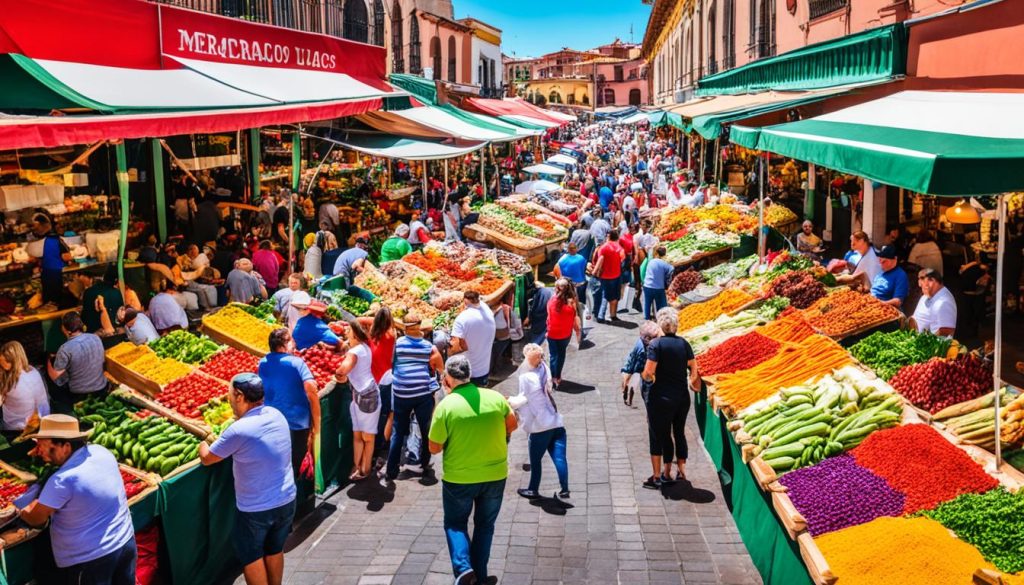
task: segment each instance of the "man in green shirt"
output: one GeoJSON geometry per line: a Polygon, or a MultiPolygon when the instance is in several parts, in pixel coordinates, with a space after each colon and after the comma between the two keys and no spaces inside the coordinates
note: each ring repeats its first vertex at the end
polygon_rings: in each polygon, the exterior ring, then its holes
{"type": "Polygon", "coordinates": [[[507,452],[508,437],[517,427],[517,421],[506,399],[499,393],[470,383],[471,371],[469,360],[463,353],[448,358],[445,367],[444,386],[448,394],[435,409],[429,433],[429,449],[432,454],[443,453],[443,494],[444,528],[457,585],[487,584],[487,568],[496,519],[500,511],[508,471],[507,452]],[[474,532],[471,539],[468,530],[468,520],[475,507],[474,532]]]}
{"type": "Polygon", "coordinates": [[[399,260],[412,251],[411,245],[407,240],[410,230],[409,226],[403,223],[397,227],[394,234],[383,243],[380,254],[380,263],[396,260],[399,260]]]}

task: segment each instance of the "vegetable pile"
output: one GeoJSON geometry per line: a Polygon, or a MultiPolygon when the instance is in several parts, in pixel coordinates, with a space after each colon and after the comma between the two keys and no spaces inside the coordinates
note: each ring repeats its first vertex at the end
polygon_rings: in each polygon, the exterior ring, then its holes
{"type": "Polygon", "coordinates": [[[809,273],[801,271],[794,271],[782,275],[773,280],[768,288],[767,297],[784,297],[789,299],[790,305],[798,309],[806,309],[827,294],[825,286],[809,273]]]}
{"type": "Polygon", "coordinates": [[[901,315],[898,309],[882,302],[868,294],[860,293],[847,289],[821,298],[805,311],[805,316],[812,327],[821,333],[835,338],[848,335],[866,327],[878,325],[898,319],[901,315]]]}
{"type": "Polygon", "coordinates": [[[1002,571],[1012,573],[1024,572],[1024,549],[1021,545],[1024,541],[1024,493],[1012,494],[1001,487],[982,494],[965,494],[930,511],[925,511],[924,515],[939,522],[952,531],[961,539],[975,546],[986,559],[1002,571]]]}
{"type": "Polygon", "coordinates": [[[205,336],[198,336],[183,330],[175,330],[149,343],[149,346],[159,358],[172,358],[187,364],[199,364],[204,362],[224,347],[205,336]]]}
{"type": "Polygon", "coordinates": [[[798,344],[785,345],[774,357],[752,368],[729,374],[723,374],[718,378],[714,391],[719,400],[734,409],[740,410],[774,394],[782,388],[797,385],[849,364],[851,360],[845,350],[831,339],[815,334],[798,344]]]}
{"type": "Polygon", "coordinates": [[[147,346],[136,346],[129,342],[122,342],[106,352],[106,357],[143,377],[153,381],[158,385],[162,386],[189,374],[192,370],[191,366],[169,357],[160,357],[151,349],[147,346]]]}
{"type": "Polygon", "coordinates": [[[232,304],[241,310],[258,319],[270,323],[277,323],[274,315],[275,303],[272,299],[268,299],[257,305],[238,303],[232,304]]]}
{"type": "Polygon", "coordinates": [[[794,222],[798,219],[795,213],[783,205],[774,204],[767,207],[764,212],[764,223],[770,226],[777,226],[789,223],[794,222]]]}
{"type": "Polygon", "coordinates": [[[880,517],[868,523],[829,533],[814,539],[828,563],[831,571],[843,585],[906,585],[912,583],[926,583],[934,585],[965,585],[973,582],[973,575],[977,569],[989,566],[977,549],[953,536],[939,523],[927,518],[902,518],[880,517]]]}
{"type": "Polygon", "coordinates": [[[934,357],[945,357],[951,344],[951,339],[937,336],[929,332],[920,333],[910,330],[898,330],[891,332],[876,332],[850,347],[850,351],[856,359],[876,372],[882,379],[890,380],[903,366],[924,362],[934,357]]]}
{"type": "Polygon", "coordinates": [[[751,255],[731,262],[725,263],[702,271],[701,275],[706,283],[723,286],[736,279],[747,276],[750,269],[758,259],[756,255],[751,255]]]}
{"type": "Polygon", "coordinates": [[[0,510],[12,505],[14,501],[28,490],[28,484],[8,473],[0,471],[0,510]]]}
{"type": "Polygon", "coordinates": [[[318,388],[323,388],[334,379],[335,373],[343,360],[345,356],[332,350],[314,346],[297,353],[305,362],[314,376],[318,388]]]}
{"type": "Polygon", "coordinates": [[[929,510],[964,493],[982,493],[997,487],[998,482],[988,474],[963,451],[950,443],[931,427],[923,424],[910,424],[873,433],[851,452],[857,463],[886,480],[892,487],[905,495],[904,513],[912,514],[921,510],[929,510]]]}
{"type": "Polygon", "coordinates": [[[904,508],[904,496],[890,487],[884,480],[855,463],[850,455],[840,455],[823,460],[814,466],[796,470],[783,476],[779,481],[788,491],[788,495],[796,508],[807,522],[808,531],[814,536],[869,522],[881,516],[901,516],[904,508]]]}
{"type": "Polygon", "coordinates": [[[269,353],[269,335],[276,327],[251,315],[240,307],[244,306],[236,303],[227,306],[213,313],[205,315],[202,319],[203,327],[218,331],[222,334],[237,340],[254,349],[265,353],[269,353]]]}
{"type": "Polygon", "coordinates": [[[347,293],[343,291],[333,291],[329,292],[322,292],[321,295],[326,295],[329,302],[332,306],[336,306],[357,317],[366,314],[370,309],[371,303],[364,299],[347,293]]]}
{"type": "Polygon", "coordinates": [[[679,238],[665,243],[667,253],[664,260],[672,264],[678,264],[688,262],[698,254],[738,245],[739,237],[732,234],[719,234],[706,229],[696,229],[679,238]]]}
{"type": "Polygon", "coordinates": [[[125,490],[127,499],[131,499],[149,487],[149,485],[142,479],[122,469],[121,468],[120,474],[125,490]]]}
{"type": "Polygon", "coordinates": [[[225,382],[230,382],[233,377],[241,373],[256,373],[258,370],[259,358],[253,355],[235,348],[228,348],[216,354],[205,364],[199,368],[200,371],[225,382]]]}
{"type": "Polygon", "coordinates": [[[692,270],[687,270],[677,274],[673,279],[667,291],[667,297],[670,301],[675,300],[678,296],[693,290],[703,282],[699,272],[692,270]]]}
{"type": "MultiPolygon", "coordinates": [[[[942,423],[946,431],[956,435],[961,442],[993,451],[995,446],[995,424],[994,391],[977,398],[959,403],[934,413],[933,419],[942,423]]],[[[1024,429],[1021,425],[1024,418],[1024,397],[1020,396],[1014,398],[1004,387],[1001,391],[1001,422],[1000,435],[1003,448],[1009,448],[1019,443],[1024,437],[1024,429]]]]}
{"type": "Polygon", "coordinates": [[[990,390],[992,385],[992,368],[974,356],[964,355],[952,360],[933,358],[924,363],[907,366],[900,370],[890,381],[891,385],[915,405],[931,413],[935,413],[947,407],[982,396],[990,390]]]}
{"type": "Polygon", "coordinates": [[[754,443],[754,454],[762,457],[767,465],[780,473],[807,466],[857,446],[872,432],[899,424],[902,412],[902,398],[881,382],[870,379],[856,367],[844,367],[814,383],[783,389],[779,394],[781,400],[757,412],[744,413],[742,431],[736,435],[740,442],[754,443]]]}
{"type": "Polygon", "coordinates": [[[727,289],[709,301],[689,305],[680,310],[678,317],[679,324],[678,331],[683,332],[713,319],[721,315],[733,312],[754,300],[753,296],[735,289],[727,289]]]}
{"type": "Polygon", "coordinates": [[[209,402],[212,398],[225,396],[229,390],[225,383],[205,374],[196,372],[173,382],[165,387],[161,393],[155,398],[157,402],[167,407],[175,410],[184,416],[191,419],[202,419],[200,408],[209,402]]]}
{"type": "Polygon", "coordinates": [[[233,412],[230,404],[226,399],[218,398],[213,398],[206,404],[199,407],[203,417],[204,422],[209,426],[214,434],[218,436],[230,425],[233,420],[233,412]]]}
{"type": "Polygon", "coordinates": [[[75,412],[79,419],[93,423],[93,431],[90,442],[106,447],[123,463],[131,467],[166,475],[181,465],[196,458],[198,454],[199,440],[170,421],[156,416],[145,416],[137,410],[112,394],[104,398],[91,397],[75,405],[75,412]]]}
{"type": "MultiPolygon", "coordinates": [[[[780,313],[776,320],[760,327],[757,331],[763,335],[782,343],[799,343],[816,333],[807,323],[801,312],[795,309],[789,308],[780,313]]],[[[765,302],[773,302],[770,300],[765,302]]]]}
{"type": "Polygon", "coordinates": [[[698,372],[705,377],[747,369],[753,367],[775,355],[782,346],[777,342],[754,331],[740,336],[731,338],[697,357],[698,372]]]}

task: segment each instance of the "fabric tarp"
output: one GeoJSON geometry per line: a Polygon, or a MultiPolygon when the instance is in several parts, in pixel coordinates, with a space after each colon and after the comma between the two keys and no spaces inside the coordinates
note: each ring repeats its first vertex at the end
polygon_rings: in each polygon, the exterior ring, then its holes
{"type": "Polygon", "coordinates": [[[0,116],[0,150],[27,148],[44,148],[77,144],[89,144],[99,141],[170,136],[186,134],[208,134],[269,126],[327,120],[356,115],[383,108],[383,99],[361,100],[221,110],[207,110],[146,114],[71,116],[52,117],[44,116],[0,116]]]}
{"type": "Polygon", "coordinates": [[[557,191],[561,190],[561,186],[553,182],[542,180],[535,181],[526,181],[515,186],[515,193],[544,193],[557,191]]]}
{"type": "Polygon", "coordinates": [[[699,79],[696,94],[704,95],[739,94],[774,89],[813,89],[888,79],[906,73],[908,35],[904,24],[894,24],[803,47],[777,56],[758,60],[749,64],[699,79]]]}
{"type": "MultiPolygon", "coordinates": [[[[390,112],[373,112],[360,117],[361,121],[383,132],[406,134],[402,127],[412,127],[411,125],[429,128],[446,136],[460,139],[493,142],[504,142],[518,138],[514,133],[489,129],[472,123],[439,107],[427,106],[390,112]]],[[[427,138],[420,132],[408,132],[408,135],[427,138]]]]}
{"type": "Polygon", "coordinates": [[[631,124],[648,123],[650,120],[648,116],[645,112],[638,112],[620,119],[615,122],[617,124],[624,125],[631,124]]]}
{"type": "Polygon", "coordinates": [[[462,142],[450,141],[446,143],[417,140],[403,137],[388,135],[352,135],[342,140],[334,141],[345,147],[372,155],[385,158],[409,160],[439,160],[459,157],[475,151],[485,146],[486,142],[462,142]]]}
{"type": "Polygon", "coordinates": [[[1024,116],[1024,94],[1014,93],[906,91],[815,118],[757,129],[734,126],[729,137],[732,141],[750,148],[768,151],[921,193],[950,196],[999,193],[1024,189],[1024,116]]]}
{"type": "Polygon", "coordinates": [[[566,165],[578,165],[579,161],[573,157],[563,154],[555,154],[547,159],[545,162],[550,163],[566,165]]]}
{"type": "Polygon", "coordinates": [[[466,98],[462,103],[466,109],[505,119],[520,120],[532,124],[548,127],[559,127],[568,121],[552,115],[552,112],[537,107],[522,100],[506,99],[466,98]]]}
{"type": "Polygon", "coordinates": [[[498,116],[499,119],[512,124],[517,124],[529,128],[540,128],[547,129],[559,127],[561,124],[557,122],[553,122],[531,116],[521,115],[505,115],[501,116],[498,116]]]}
{"type": "Polygon", "coordinates": [[[522,168],[522,172],[533,174],[538,174],[559,176],[567,174],[565,170],[556,166],[545,164],[538,164],[522,168]]]}
{"type": "Polygon", "coordinates": [[[510,101],[519,105],[522,107],[532,111],[543,119],[550,119],[564,123],[575,122],[579,119],[577,116],[540,107],[525,100],[519,97],[506,98],[506,101],[510,101]]]}

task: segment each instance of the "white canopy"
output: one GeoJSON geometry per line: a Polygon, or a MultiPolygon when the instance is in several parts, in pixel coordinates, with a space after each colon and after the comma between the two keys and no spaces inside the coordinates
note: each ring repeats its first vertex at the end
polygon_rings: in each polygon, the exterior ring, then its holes
{"type": "Polygon", "coordinates": [[[561,176],[566,174],[566,171],[558,167],[551,165],[542,163],[523,168],[523,172],[534,174],[541,174],[557,176],[561,176]]]}
{"type": "Polygon", "coordinates": [[[643,123],[649,122],[648,116],[643,112],[638,112],[615,122],[616,124],[621,125],[643,123]]]}
{"type": "Polygon", "coordinates": [[[563,154],[559,153],[548,158],[546,162],[551,163],[569,165],[578,165],[579,161],[573,157],[563,154]]]}
{"type": "Polygon", "coordinates": [[[537,181],[526,181],[516,186],[514,191],[517,193],[543,193],[562,190],[558,184],[549,181],[541,180],[537,181]]]}
{"type": "Polygon", "coordinates": [[[494,142],[504,142],[515,140],[517,136],[502,133],[473,125],[437,107],[428,106],[394,111],[388,113],[437,129],[442,130],[457,137],[472,140],[480,140],[494,142]]]}
{"type": "Polygon", "coordinates": [[[501,118],[505,118],[546,128],[556,128],[560,126],[558,123],[523,115],[515,115],[509,114],[501,116],[501,118]]]}

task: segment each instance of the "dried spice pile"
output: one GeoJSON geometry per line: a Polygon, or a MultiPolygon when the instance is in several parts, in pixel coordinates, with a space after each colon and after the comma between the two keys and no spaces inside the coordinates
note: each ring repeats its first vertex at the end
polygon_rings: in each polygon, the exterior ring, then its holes
{"type": "Polygon", "coordinates": [[[746,334],[730,339],[709,350],[697,358],[698,370],[702,376],[708,376],[739,371],[753,367],[774,356],[781,347],[780,343],[756,332],[751,332],[746,334]]]}

